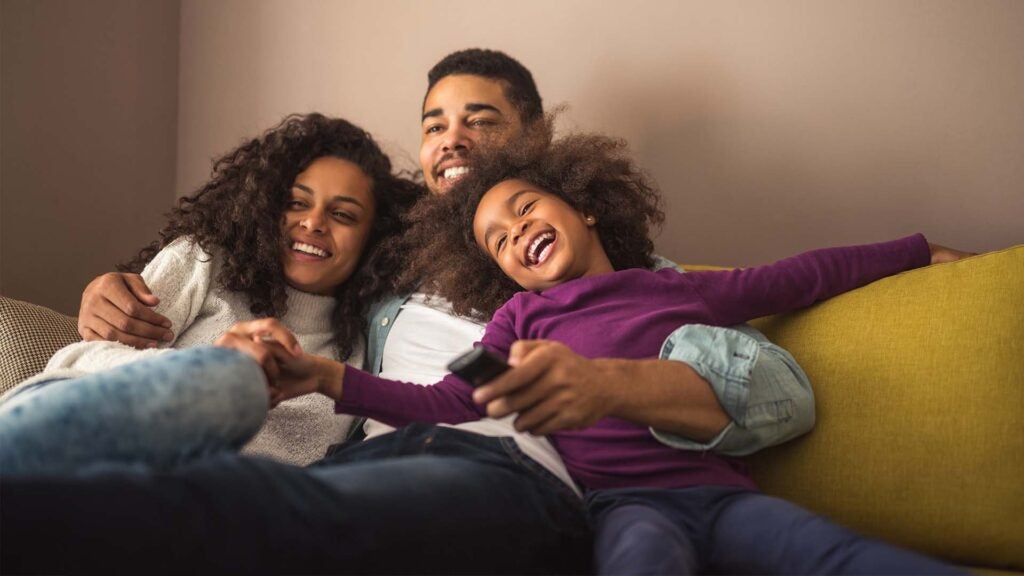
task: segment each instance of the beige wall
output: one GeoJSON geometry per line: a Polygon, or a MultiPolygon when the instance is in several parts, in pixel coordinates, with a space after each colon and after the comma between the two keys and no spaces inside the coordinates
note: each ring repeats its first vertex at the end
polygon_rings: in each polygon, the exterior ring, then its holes
{"type": "Polygon", "coordinates": [[[373,132],[405,166],[414,166],[426,70],[440,57],[461,47],[482,46],[506,50],[533,70],[547,104],[570,103],[562,125],[603,131],[629,138],[640,161],[665,189],[669,221],[657,242],[660,252],[683,261],[749,265],[820,245],[877,240],[920,230],[936,241],[980,251],[1024,242],[1024,105],[1024,2],[1004,0],[686,2],[677,0],[624,2],[570,1],[258,0],[2,0],[0,156],[0,292],[73,312],[85,281],[123,260],[154,235],[173,196],[191,192],[207,177],[211,159],[291,112],[317,110],[350,118],[373,132]]]}
{"type": "Polygon", "coordinates": [[[690,2],[676,0],[623,2],[527,0],[516,2],[482,0],[438,2],[361,0],[321,1],[183,0],[178,193],[190,192],[206,177],[211,157],[290,112],[316,110],[351,118],[411,160],[418,149],[418,116],[428,68],[449,51],[474,45],[506,50],[532,69],[547,104],[570,103],[564,125],[604,131],[629,138],[641,163],[660,181],[668,200],[669,221],[657,243],[661,253],[683,260],[749,265],[820,245],[878,240],[920,230],[936,241],[983,251],[1024,242],[1024,38],[1024,2],[991,0],[690,2]]]}
{"type": "Polygon", "coordinates": [[[175,0],[2,0],[0,47],[0,294],[47,305],[67,313],[77,312],[81,290],[88,280],[134,255],[141,246],[155,238],[162,216],[174,200],[179,2],[175,0]]]}
{"type": "Polygon", "coordinates": [[[681,260],[744,264],[760,262],[819,245],[873,241],[921,230],[936,242],[984,251],[1024,241],[1024,18],[1024,2],[1005,0],[686,2],[678,0],[623,2],[525,0],[517,2],[468,1],[434,2],[360,0],[325,2],[182,0],[178,194],[191,190],[205,177],[210,157],[290,112],[317,110],[350,118],[390,144],[390,151],[416,158],[420,109],[428,67],[447,52],[472,45],[509,51],[533,71],[547,105],[569,102],[563,126],[601,130],[629,138],[641,163],[660,181],[668,199],[669,223],[658,240],[658,250],[681,260]]]}

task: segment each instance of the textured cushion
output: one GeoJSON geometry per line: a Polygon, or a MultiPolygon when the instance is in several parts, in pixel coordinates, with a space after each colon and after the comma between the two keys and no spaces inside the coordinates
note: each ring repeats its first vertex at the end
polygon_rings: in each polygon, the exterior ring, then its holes
{"type": "Polygon", "coordinates": [[[754,323],[775,342],[791,351],[809,374],[817,398],[817,426],[809,436],[749,458],[759,485],[767,492],[789,499],[857,530],[961,564],[1024,570],[1024,333],[1024,245],[1010,249],[899,274],[794,314],[768,318],[754,323]]]}
{"type": "Polygon", "coordinates": [[[44,307],[0,296],[0,394],[27,378],[40,372],[54,352],[67,345],[80,340],[77,330],[75,318],[64,315],[44,307]]]}

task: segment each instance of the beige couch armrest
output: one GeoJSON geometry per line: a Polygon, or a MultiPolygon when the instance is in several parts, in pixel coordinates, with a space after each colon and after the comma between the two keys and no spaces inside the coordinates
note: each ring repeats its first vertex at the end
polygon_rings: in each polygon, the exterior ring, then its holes
{"type": "Polygon", "coordinates": [[[0,296],[0,395],[18,383],[42,371],[50,357],[60,348],[80,340],[77,330],[76,318],[67,316],[45,307],[0,296]]]}

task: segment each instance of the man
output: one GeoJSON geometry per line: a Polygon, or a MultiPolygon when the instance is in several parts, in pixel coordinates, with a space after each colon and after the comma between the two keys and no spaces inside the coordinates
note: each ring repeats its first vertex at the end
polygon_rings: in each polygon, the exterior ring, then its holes
{"type": "MultiPolygon", "coordinates": [[[[518,367],[482,389],[492,419],[455,427],[411,426],[392,433],[380,423],[367,423],[368,442],[344,450],[307,470],[230,455],[206,459],[167,473],[113,469],[34,483],[5,482],[4,553],[42,551],[23,567],[145,566],[172,571],[197,562],[238,571],[427,572],[552,572],[585,570],[589,556],[586,520],[561,461],[543,438],[526,433],[585,426],[604,416],[615,416],[650,425],[660,440],[677,446],[747,453],[805,432],[813,423],[812,399],[805,378],[787,354],[765,342],[734,331],[684,326],[665,343],[663,360],[621,362],[613,373],[558,346],[523,342],[512,355],[518,367]],[[566,377],[548,369],[557,363],[572,364],[566,377]],[[61,554],[43,556],[43,546],[54,546],[61,554]],[[112,556],[111,546],[123,541],[124,551],[112,556]],[[43,525],[32,517],[57,519],[43,525]]],[[[441,194],[472,166],[471,152],[478,146],[500,145],[542,118],[541,100],[528,70],[498,51],[466,50],[449,55],[431,70],[422,119],[421,165],[426,185],[441,194]]],[[[380,304],[372,314],[368,346],[369,369],[391,378],[423,382],[437,382],[448,360],[480,337],[481,325],[448,314],[443,304],[416,294],[380,304]]],[[[103,275],[86,288],[79,329],[85,339],[109,338],[135,345],[154,345],[168,334],[162,318],[146,307],[156,302],[136,275],[103,275]]],[[[251,343],[246,326],[233,336],[251,343]]]]}

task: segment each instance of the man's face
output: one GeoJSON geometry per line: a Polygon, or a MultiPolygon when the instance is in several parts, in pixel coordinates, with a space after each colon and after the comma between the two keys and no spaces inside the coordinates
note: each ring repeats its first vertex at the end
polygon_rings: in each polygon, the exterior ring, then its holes
{"type": "Polygon", "coordinates": [[[432,193],[443,193],[449,190],[459,178],[470,170],[468,154],[477,146],[491,146],[503,144],[520,133],[523,126],[518,112],[505,96],[501,82],[474,75],[450,75],[437,82],[427,95],[423,109],[420,156],[420,163],[427,186],[432,193]]]}

